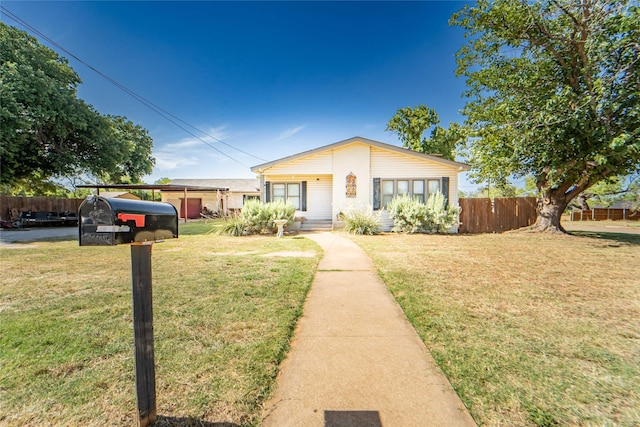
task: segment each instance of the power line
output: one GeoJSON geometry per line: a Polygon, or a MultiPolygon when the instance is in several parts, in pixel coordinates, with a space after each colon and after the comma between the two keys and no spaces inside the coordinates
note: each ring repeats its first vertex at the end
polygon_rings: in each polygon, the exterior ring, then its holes
{"type": "Polygon", "coordinates": [[[262,161],[268,161],[259,157],[235,147],[208,133],[199,129],[183,120],[138,94],[102,72],[86,62],[71,52],[10,11],[4,6],[0,5],[0,9],[13,20],[31,31],[37,35],[90,69],[127,94],[182,130],[231,160],[245,167],[250,167],[227,154],[176,122],[177,121],[226,146],[244,154],[262,161]]]}

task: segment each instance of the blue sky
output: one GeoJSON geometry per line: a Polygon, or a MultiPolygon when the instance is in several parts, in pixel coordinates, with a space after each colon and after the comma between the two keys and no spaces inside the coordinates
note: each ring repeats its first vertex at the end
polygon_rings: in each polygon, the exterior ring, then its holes
{"type": "MultiPolygon", "coordinates": [[[[3,0],[3,6],[85,62],[131,90],[208,135],[189,129],[223,154],[171,123],[74,59],[69,62],[83,80],[78,95],[104,114],[122,115],[147,129],[154,140],[154,154],[157,160],[153,173],[144,180],[150,183],[159,178],[237,178],[254,177],[248,167],[356,136],[401,145],[394,134],[385,131],[387,122],[398,108],[423,104],[435,108],[443,125],[462,120],[464,82],[455,76],[455,54],[464,43],[462,29],[448,26],[449,17],[464,6],[464,2],[448,1],[396,2],[191,2],[57,1],[40,2],[3,0]],[[215,137],[244,152],[240,152],[209,137],[215,137]]],[[[476,188],[464,180],[461,184],[462,191],[476,188]]],[[[25,29],[3,15],[3,22],[25,29]]]]}

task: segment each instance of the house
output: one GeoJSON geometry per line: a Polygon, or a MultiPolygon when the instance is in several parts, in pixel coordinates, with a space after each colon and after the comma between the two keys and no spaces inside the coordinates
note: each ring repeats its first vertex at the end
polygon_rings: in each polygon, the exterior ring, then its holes
{"type": "Polygon", "coordinates": [[[183,191],[180,187],[188,187],[188,218],[200,218],[200,212],[206,207],[209,211],[226,214],[240,210],[247,199],[260,197],[259,180],[254,178],[252,179],[175,179],[170,182],[168,186],[175,186],[178,190],[163,189],[161,193],[162,201],[170,203],[180,210],[183,203],[183,191]]]}
{"type": "Polygon", "coordinates": [[[107,192],[99,192],[100,196],[107,198],[117,198],[133,200],[142,200],[137,196],[129,192],[128,192],[127,192],[105,191],[107,192]]]}
{"type": "Polygon", "coordinates": [[[376,210],[382,210],[383,230],[390,230],[393,223],[383,208],[395,195],[408,194],[425,201],[431,192],[441,191],[447,198],[450,205],[458,205],[458,174],[469,169],[468,165],[435,156],[421,153],[361,137],[355,137],[349,139],[252,167],[252,171],[258,174],[260,179],[261,200],[265,202],[278,200],[289,201],[297,207],[296,216],[305,217],[308,223],[336,225],[339,213],[354,206],[368,206],[376,210]]]}

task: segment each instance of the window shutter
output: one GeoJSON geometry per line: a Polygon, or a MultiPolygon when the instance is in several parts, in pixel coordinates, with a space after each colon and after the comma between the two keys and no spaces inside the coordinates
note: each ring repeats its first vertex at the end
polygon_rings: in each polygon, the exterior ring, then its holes
{"type": "Polygon", "coordinates": [[[271,182],[267,181],[265,183],[265,197],[264,201],[265,203],[269,203],[270,201],[270,183],[271,182]]]}
{"type": "Polygon", "coordinates": [[[381,206],[381,187],[380,178],[373,178],[373,210],[379,210],[381,206]]]}
{"type": "Polygon", "coordinates": [[[301,184],[301,210],[306,212],[307,208],[307,181],[302,181],[301,184]]]}
{"type": "Polygon", "coordinates": [[[442,194],[444,195],[445,199],[445,208],[449,207],[448,206],[449,200],[449,177],[442,177],[442,194]]]}

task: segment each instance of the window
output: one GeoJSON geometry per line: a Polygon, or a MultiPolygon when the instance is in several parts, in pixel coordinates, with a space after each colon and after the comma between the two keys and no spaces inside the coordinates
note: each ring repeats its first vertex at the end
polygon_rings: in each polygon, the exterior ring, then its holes
{"type": "Polygon", "coordinates": [[[297,184],[287,184],[287,202],[293,204],[299,211],[300,207],[300,184],[295,183],[297,184]]]}
{"type": "Polygon", "coordinates": [[[435,193],[439,191],[440,189],[440,180],[438,179],[429,179],[428,182],[428,190],[429,194],[435,193]]]}
{"type": "Polygon", "coordinates": [[[412,189],[414,198],[418,199],[419,201],[424,203],[425,202],[424,181],[422,180],[414,180],[413,183],[413,187],[412,189]]]}
{"type": "Polygon", "coordinates": [[[409,195],[424,203],[430,194],[439,191],[441,186],[440,179],[382,179],[380,182],[380,186],[381,206],[385,208],[394,197],[404,195],[409,195]]]}
{"type": "Polygon", "coordinates": [[[273,184],[272,187],[272,196],[271,200],[275,202],[285,202],[286,200],[286,184],[273,184]]]}
{"type": "Polygon", "coordinates": [[[300,183],[274,183],[271,185],[272,191],[272,195],[271,200],[275,202],[280,201],[286,203],[286,202],[290,203],[295,206],[297,210],[301,210],[301,198],[300,183]]]}
{"type": "Polygon", "coordinates": [[[397,195],[399,196],[407,194],[408,196],[409,192],[409,181],[407,180],[398,180],[397,183],[397,195]]]}
{"type": "Polygon", "coordinates": [[[383,180],[381,185],[382,187],[382,206],[386,207],[391,201],[393,199],[395,191],[394,190],[394,181],[392,180],[383,180]]]}

